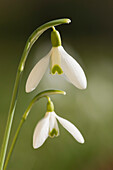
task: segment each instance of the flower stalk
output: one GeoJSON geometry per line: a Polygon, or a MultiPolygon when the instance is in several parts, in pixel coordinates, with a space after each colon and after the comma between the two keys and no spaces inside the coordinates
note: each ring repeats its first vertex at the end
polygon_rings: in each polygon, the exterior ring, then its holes
{"type": "Polygon", "coordinates": [[[16,106],[18,93],[20,80],[21,80],[22,73],[24,69],[26,60],[28,56],[29,52],[31,48],[35,42],[41,35],[43,32],[52,27],[55,26],[66,23],[70,23],[71,21],[68,19],[57,19],[59,20],[54,20],[47,23],[41,26],[34,31],[28,39],[25,46],[20,62],[17,70],[16,78],[13,91],[12,98],[9,111],[8,118],[7,122],[4,136],[1,150],[0,157],[0,170],[3,170],[3,168],[5,160],[8,144],[9,139],[12,125],[14,115],[16,106]]]}

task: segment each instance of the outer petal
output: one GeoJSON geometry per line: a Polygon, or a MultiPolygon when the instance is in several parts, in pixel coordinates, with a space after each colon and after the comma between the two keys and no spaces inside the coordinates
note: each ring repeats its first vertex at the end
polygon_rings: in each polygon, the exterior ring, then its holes
{"type": "Polygon", "coordinates": [[[63,48],[61,45],[60,47],[58,47],[60,51],[61,57],[61,62],[62,68],[65,74],[71,83],[77,87],[77,88],[81,89],[85,89],[87,86],[87,82],[85,74],[83,70],[80,65],[76,62],[76,60],[69,55],[63,48]]]}
{"type": "Polygon", "coordinates": [[[65,119],[60,117],[59,116],[55,114],[56,116],[56,117],[61,124],[73,137],[80,143],[84,143],[84,139],[81,133],[80,132],[72,123],[65,119]]]}
{"type": "Polygon", "coordinates": [[[51,50],[49,53],[36,64],[30,73],[30,74],[27,80],[26,85],[26,92],[30,92],[34,90],[39,83],[43,76],[45,72],[46,71],[49,64],[50,54],[51,56],[51,50]]]}
{"type": "Polygon", "coordinates": [[[48,136],[49,130],[49,119],[50,115],[49,113],[46,117],[39,121],[34,131],[33,138],[33,146],[35,149],[38,148],[44,143],[48,136]]]}

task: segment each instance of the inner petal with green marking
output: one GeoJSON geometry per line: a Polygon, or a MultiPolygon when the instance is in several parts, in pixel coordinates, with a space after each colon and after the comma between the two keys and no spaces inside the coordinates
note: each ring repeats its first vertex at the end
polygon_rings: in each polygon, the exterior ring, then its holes
{"type": "Polygon", "coordinates": [[[58,136],[58,132],[54,127],[50,133],[49,131],[49,136],[51,137],[58,136]]]}
{"type": "Polygon", "coordinates": [[[57,71],[58,74],[62,74],[63,72],[63,71],[59,65],[54,65],[52,69],[52,74],[55,74],[57,71]]]}
{"type": "Polygon", "coordinates": [[[63,71],[61,67],[61,58],[60,53],[58,47],[54,47],[52,48],[51,61],[50,59],[51,73],[53,74],[57,74],[55,73],[62,74],[63,72],[63,71]]]}

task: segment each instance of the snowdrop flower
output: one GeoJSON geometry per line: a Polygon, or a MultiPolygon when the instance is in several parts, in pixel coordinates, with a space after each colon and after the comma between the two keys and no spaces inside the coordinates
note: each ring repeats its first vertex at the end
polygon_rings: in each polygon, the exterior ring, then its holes
{"type": "Polygon", "coordinates": [[[26,87],[26,92],[30,92],[34,90],[39,83],[47,69],[50,64],[50,73],[53,74],[57,73],[60,74],[64,73],[68,80],[75,86],[80,89],[85,89],[87,85],[86,77],[84,72],[80,65],[78,64],[76,60],[69,55],[64,49],[61,44],[61,40],[59,32],[55,30],[54,26],[51,35],[52,48],[49,53],[36,64],[32,70],[27,80],[26,87]]]}
{"type": "Polygon", "coordinates": [[[47,111],[44,118],[38,122],[34,131],[33,138],[33,146],[35,149],[38,148],[43,145],[43,144],[48,137],[49,135],[52,138],[59,135],[59,130],[57,120],[58,120],[61,125],[80,143],[84,143],[84,139],[80,132],[79,131],[72,123],[65,119],[58,116],[54,111],[54,107],[52,102],[50,100],[47,107],[47,111]]]}

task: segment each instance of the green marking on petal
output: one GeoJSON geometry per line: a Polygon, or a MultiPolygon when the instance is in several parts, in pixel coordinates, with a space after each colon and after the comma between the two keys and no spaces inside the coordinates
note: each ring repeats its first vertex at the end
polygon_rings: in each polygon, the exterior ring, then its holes
{"type": "Polygon", "coordinates": [[[52,69],[52,74],[55,74],[57,71],[58,74],[62,74],[63,72],[63,71],[59,65],[54,65],[52,69]]]}
{"type": "Polygon", "coordinates": [[[58,132],[54,127],[51,132],[49,134],[50,137],[53,137],[58,135],[58,132]]]}

